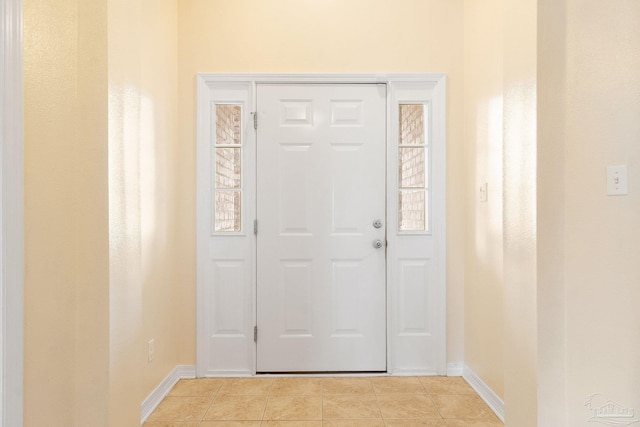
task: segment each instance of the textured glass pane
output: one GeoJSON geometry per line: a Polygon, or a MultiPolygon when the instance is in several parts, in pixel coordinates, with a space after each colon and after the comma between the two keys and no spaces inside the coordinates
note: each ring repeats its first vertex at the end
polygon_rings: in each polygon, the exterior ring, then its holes
{"type": "Polygon", "coordinates": [[[399,231],[426,231],[426,226],[425,207],[426,194],[424,190],[399,190],[399,231]]]}
{"type": "Polygon", "coordinates": [[[241,191],[215,191],[215,232],[241,232],[241,191]]]}
{"type": "Polygon", "coordinates": [[[235,105],[216,105],[216,112],[215,116],[216,142],[217,145],[239,145],[242,143],[241,130],[241,106],[235,105]]]}
{"type": "Polygon", "coordinates": [[[400,145],[424,145],[425,141],[424,105],[404,104],[400,104],[399,123],[399,137],[400,145]]]}
{"type": "Polygon", "coordinates": [[[241,184],[241,148],[215,148],[215,161],[216,165],[215,176],[215,189],[227,189],[240,188],[241,184]]]}
{"type": "Polygon", "coordinates": [[[423,147],[399,148],[399,182],[400,188],[425,188],[425,169],[426,165],[425,158],[425,148],[423,147]]]}

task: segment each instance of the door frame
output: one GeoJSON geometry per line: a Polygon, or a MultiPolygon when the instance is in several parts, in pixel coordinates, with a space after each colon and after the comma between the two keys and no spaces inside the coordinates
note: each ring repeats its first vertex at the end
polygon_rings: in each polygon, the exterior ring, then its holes
{"type": "Polygon", "coordinates": [[[0,8],[0,18],[2,25],[0,35],[0,126],[0,259],[0,415],[0,426],[21,426],[23,422],[23,327],[23,278],[24,272],[23,237],[23,128],[22,19],[22,0],[4,0],[0,8]]]}
{"type": "MultiPolygon", "coordinates": [[[[385,84],[387,88],[386,108],[387,112],[387,210],[396,209],[395,198],[388,195],[397,190],[389,185],[396,171],[392,159],[397,159],[396,146],[398,128],[392,122],[394,116],[393,105],[404,100],[410,102],[422,99],[418,94],[430,91],[430,134],[432,143],[431,160],[431,225],[430,234],[433,239],[434,253],[432,266],[435,283],[432,306],[434,312],[429,320],[433,323],[428,333],[399,332],[398,290],[395,281],[398,266],[392,255],[396,241],[394,234],[387,230],[388,249],[386,274],[387,292],[387,373],[391,375],[446,375],[446,148],[446,76],[441,74],[204,74],[197,74],[197,178],[196,236],[197,248],[197,344],[196,373],[198,377],[233,376],[247,376],[256,375],[256,344],[252,341],[256,319],[255,235],[253,242],[252,269],[253,287],[247,294],[249,299],[246,303],[251,310],[252,323],[244,326],[244,330],[233,337],[244,339],[244,350],[251,362],[240,369],[220,369],[207,366],[209,359],[208,339],[210,335],[207,322],[211,318],[208,287],[212,286],[208,277],[210,226],[209,199],[211,166],[210,145],[212,91],[219,87],[245,88],[249,100],[246,106],[252,113],[256,111],[256,85],[264,84],[385,84]],[[409,361],[399,365],[397,352],[413,346],[411,340],[415,340],[420,350],[430,352],[430,366],[426,367],[409,361]],[[427,337],[431,338],[436,348],[425,348],[419,341],[427,337]]],[[[253,205],[248,207],[250,212],[255,212],[255,187],[246,195],[253,205]]],[[[245,137],[250,140],[255,151],[256,132],[248,132],[245,137]]],[[[255,171],[250,171],[247,179],[255,181],[255,171]]]]}

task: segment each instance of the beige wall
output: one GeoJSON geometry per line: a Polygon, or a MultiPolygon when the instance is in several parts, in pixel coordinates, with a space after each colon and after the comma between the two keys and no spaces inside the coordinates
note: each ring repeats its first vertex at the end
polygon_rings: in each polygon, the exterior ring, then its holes
{"type": "Polygon", "coordinates": [[[141,402],[179,362],[177,337],[182,330],[173,321],[178,308],[174,303],[180,291],[173,262],[179,230],[176,217],[176,169],[172,164],[177,149],[177,5],[176,1],[24,0],[25,178],[25,426],[131,426],[139,424],[141,402]],[[147,340],[156,340],[156,360],[147,363],[147,340]]]}
{"type": "Polygon", "coordinates": [[[179,276],[184,283],[182,329],[185,333],[181,347],[181,362],[191,364],[195,363],[195,131],[195,75],[199,72],[226,73],[411,73],[446,72],[448,81],[447,96],[447,222],[448,362],[462,362],[464,255],[464,202],[460,194],[464,191],[463,131],[463,0],[409,0],[400,2],[389,0],[356,0],[347,2],[283,0],[267,2],[255,0],[224,1],[220,0],[179,0],[179,69],[181,165],[181,223],[183,230],[179,247],[183,250],[178,260],[179,276]]]}
{"type": "Polygon", "coordinates": [[[103,1],[46,1],[25,0],[24,7],[25,198],[25,426],[74,426],[77,419],[105,418],[107,401],[108,291],[107,146],[106,94],[107,90],[106,47],[106,8],[103,1]]]}
{"type": "Polygon", "coordinates": [[[545,47],[539,51],[538,224],[538,341],[539,351],[538,382],[538,413],[540,425],[586,425],[592,411],[584,405],[588,396],[600,393],[599,403],[609,399],[637,412],[640,407],[640,384],[638,329],[640,315],[637,306],[640,301],[640,268],[637,261],[637,242],[640,237],[640,199],[638,195],[640,158],[640,123],[640,83],[637,72],[640,67],[640,41],[637,30],[640,20],[640,4],[631,0],[615,2],[602,9],[598,3],[574,0],[558,1],[540,1],[540,45],[545,47]],[[628,196],[606,196],[605,166],[628,164],[630,192],[628,196]]]}
{"type": "Polygon", "coordinates": [[[177,134],[177,3],[173,0],[110,0],[109,5],[109,164],[110,267],[110,427],[134,425],[140,418],[140,404],[178,363],[178,336],[182,334],[181,325],[174,322],[181,308],[174,303],[181,290],[175,267],[179,251],[175,238],[181,229],[177,219],[176,154],[179,149],[177,134]],[[147,358],[147,343],[151,338],[155,340],[155,360],[149,364],[147,358]]]}
{"type": "Polygon", "coordinates": [[[640,285],[640,265],[638,261],[640,234],[640,104],[640,34],[640,3],[632,0],[619,0],[602,9],[597,2],[566,0],[566,69],[564,161],[565,217],[568,221],[564,224],[566,317],[566,401],[569,425],[579,425],[590,414],[583,405],[587,396],[598,392],[627,408],[635,408],[636,418],[640,410],[640,285]],[[606,196],[605,166],[627,164],[629,169],[629,196],[606,196]]]}
{"type": "Polygon", "coordinates": [[[504,399],[504,333],[503,224],[503,19],[503,0],[466,0],[464,15],[464,83],[464,133],[466,176],[464,199],[466,204],[466,238],[464,300],[464,363],[487,384],[499,397],[504,399]],[[480,202],[479,190],[482,183],[487,183],[488,193],[488,202],[480,202]]]}
{"type": "Polygon", "coordinates": [[[565,193],[564,171],[565,153],[564,148],[565,132],[564,104],[566,97],[566,12],[565,1],[545,0],[539,1],[538,20],[538,43],[540,47],[538,58],[538,172],[537,233],[537,268],[538,290],[537,294],[538,318],[538,425],[568,425],[565,417],[566,403],[566,365],[565,344],[566,340],[565,309],[566,299],[564,291],[565,245],[563,234],[566,220],[564,207],[565,193]]]}
{"type": "Polygon", "coordinates": [[[528,427],[537,425],[537,283],[536,267],[537,241],[536,207],[537,185],[537,5],[537,0],[504,0],[504,163],[504,284],[505,341],[504,366],[505,423],[510,426],[528,427]]]}

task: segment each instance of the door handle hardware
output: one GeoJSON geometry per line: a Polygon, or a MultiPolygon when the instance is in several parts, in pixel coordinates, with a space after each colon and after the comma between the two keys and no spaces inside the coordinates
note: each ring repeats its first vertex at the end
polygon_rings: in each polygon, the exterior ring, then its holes
{"type": "Polygon", "coordinates": [[[382,248],[383,244],[381,240],[377,239],[375,240],[374,240],[372,244],[374,248],[378,249],[381,248],[382,248]]]}

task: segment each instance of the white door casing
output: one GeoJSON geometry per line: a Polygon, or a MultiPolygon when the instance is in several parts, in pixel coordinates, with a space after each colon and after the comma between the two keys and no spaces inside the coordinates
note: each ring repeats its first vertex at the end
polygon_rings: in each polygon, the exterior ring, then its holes
{"type": "Polygon", "coordinates": [[[0,21],[2,22],[0,36],[0,222],[0,365],[0,426],[21,426],[23,422],[23,374],[24,358],[23,343],[24,339],[23,296],[24,247],[23,238],[23,141],[22,4],[22,0],[4,0],[0,5],[0,21]]]}
{"type": "Polygon", "coordinates": [[[310,85],[281,85],[265,84],[257,87],[258,135],[257,215],[259,228],[257,240],[257,372],[386,371],[385,209],[386,85],[310,85]],[[382,222],[378,229],[373,224],[376,219],[382,222]]]}
{"type": "MultiPolygon", "coordinates": [[[[198,79],[197,146],[197,373],[199,377],[254,375],[257,367],[256,344],[253,339],[256,316],[256,238],[252,233],[256,202],[256,135],[252,125],[252,114],[256,109],[256,86],[263,84],[386,84],[387,190],[386,194],[387,224],[387,373],[394,375],[442,375],[446,373],[446,295],[445,260],[446,246],[445,223],[445,94],[446,80],[444,75],[237,75],[199,74],[198,79]],[[212,234],[212,205],[214,117],[211,112],[216,103],[243,105],[244,134],[242,188],[242,232],[212,234]],[[414,232],[400,231],[398,225],[399,108],[401,104],[418,104],[425,107],[425,139],[428,151],[426,196],[428,229],[414,232]]],[[[262,119],[258,113],[258,127],[262,126],[262,119]]]]}

